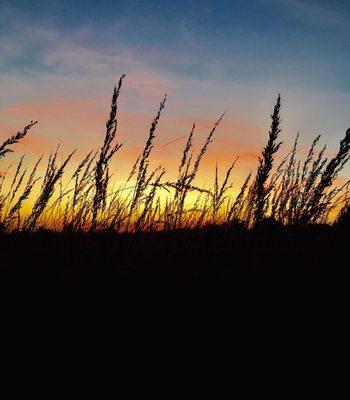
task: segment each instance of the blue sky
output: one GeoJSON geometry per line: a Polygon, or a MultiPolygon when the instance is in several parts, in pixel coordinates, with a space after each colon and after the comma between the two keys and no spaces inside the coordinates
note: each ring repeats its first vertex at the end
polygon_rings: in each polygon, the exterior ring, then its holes
{"type": "MultiPolygon", "coordinates": [[[[57,104],[57,99],[71,101],[80,98],[80,104],[93,98],[96,104],[94,111],[99,122],[104,117],[102,110],[108,102],[111,87],[121,72],[128,73],[124,108],[132,114],[150,116],[154,111],[163,93],[167,91],[169,98],[164,137],[165,142],[183,134],[168,127],[178,119],[178,126],[184,129],[188,119],[215,119],[221,111],[228,109],[227,120],[217,150],[233,145],[240,152],[256,151],[263,144],[268,126],[268,116],[277,93],[281,92],[284,102],[283,120],[286,140],[290,144],[297,131],[301,131],[307,146],[316,134],[323,133],[325,142],[334,148],[350,123],[350,80],[349,76],[350,56],[350,1],[271,0],[193,1],[70,1],[0,0],[0,128],[11,129],[27,117],[26,110],[34,110],[30,106],[36,102],[57,104]],[[22,113],[14,118],[16,109],[22,113]]],[[[37,106],[37,115],[31,117],[44,120],[39,134],[62,138],[75,137],[80,140],[82,133],[73,117],[83,110],[63,115],[52,114],[50,118],[37,106]]],[[[137,141],[142,134],[138,125],[130,135],[137,141]]],[[[133,128],[126,122],[124,130],[133,128]]]]}
{"type": "Polygon", "coordinates": [[[311,86],[349,91],[350,83],[347,70],[350,63],[349,39],[350,35],[350,1],[314,1],[288,0],[284,1],[264,0],[236,1],[82,1],[10,1],[2,0],[1,35],[6,38],[14,38],[27,49],[26,64],[20,56],[9,57],[3,68],[25,72],[47,70],[48,66],[40,62],[40,55],[49,44],[44,39],[41,45],[30,39],[30,30],[41,29],[53,30],[67,37],[81,32],[81,37],[73,39],[85,46],[98,49],[110,54],[122,46],[127,46],[143,54],[147,63],[174,73],[206,77],[217,64],[223,79],[258,81],[269,81],[276,79],[311,86]],[[179,55],[180,59],[166,58],[151,59],[154,50],[169,52],[179,55]]]}

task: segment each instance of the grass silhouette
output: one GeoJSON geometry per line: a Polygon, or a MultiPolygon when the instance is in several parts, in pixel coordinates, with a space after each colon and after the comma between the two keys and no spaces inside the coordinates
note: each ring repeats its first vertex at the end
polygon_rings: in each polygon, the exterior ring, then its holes
{"type": "MultiPolygon", "coordinates": [[[[7,172],[2,173],[0,184],[0,226],[3,231],[34,231],[40,229],[51,229],[70,232],[111,230],[117,232],[131,232],[198,228],[213,224],[228,225],[235,223],[243,224],[247,229],[257,226],[267,219],[286,226],[315,224],[329,222],[330,211],[338,210],[338,220],[344,220],[348,207],[348,183],[339,188],[333,184],[350,157],[350,128],[341,142],[338,153],[329,161],[325,156],[326,147],[315,153],[320,137],[316,137],[305,160],[298,159],[298,135],[292,149],[276,167],[274,158],[282,143],[280,139],[281,131],[280,122],[281,98],[279,94],[273,110],[267,144],[258,158],[258,168],[254,178],[249,174],[236,197],[232,195],[230,181],[237,159],[233,161],[220,186],[218,165],[215,170],[215,178],[211,189],[200,188],[195,183],[201,163],[225,114],[215,122],[204,143],[196,156],[193,147],[193,138],[196,126],[193,124],[179,163],[177,181],[166,180],[166,171],[162,166],[149,171],[150,160],[158,124],[166,102],[165,96],[151,125],[144,149],[134,164],[126,181],[116,189],[111,187],[111,162],[122,145],[117,142],[118,110],[118,101],[125,75],[122,75],[113,93],[109,118],[106,124],[106,132],[102,147],[89,153],[80,163],[69,179],[65,168],[73,157],[74,151],[58,166],[57,159],[59,147],[50,154],[44,178],[37,177],[38,164],[42,162],[41,157],[26,180],[27,171],[23,166],[23,157],[19,162],[11,182],[7,172]],[[29,214],[23,213],[24,206],[33,192],[33,188],[42,183],[29,214]],[[191,204],[188,200],[190,192],[197,197],[191,204]],[[164,203],[160,195],[165,192],[167,197],[164,203]]],[[[24,138],[38,121],[33,121],[20,132],[6,140],[0,147],[0,157],[4,163],[6,154],[13,151],[11,146],[24,138]]]]}
{"type": "MultiPolygon", "coordinates": [[[[266,306],[266,299],[276,306],[284,299],[301,303],[307,298],[338,298],[347,291],[339,286],[347,282],[344,260],[347,256],[347,237],[350,226],[350,199],[348,182],[338,188],[334,182],[350,156],[350,132],[348,128],[336,155],[329,160],[325,157],[326,147],[316,150],[321,136],[315,138],[304,161],[298,158],[298,135],[290,152],[277,165],[275,155],[280,149],[280,121],[281,99],[279,95],[273,110],[267,144],[260,155],[255,176],[251,173],[245,179],[237,194],[233,197],[231,180],[238,158],[232,161],[221,182],[219,168],[216,164],[212,188],[201,188],[196,182],[201,163],[224,115],[215,122],[197,155],[192,145],[197,126],[193,124],[179,160],[177,179],[168,181],[164,167],[150,169],[150,161],[158,124],[166,103],[165,96],[153,121],[143,150],[133,165],[127,179],[117,188],[111,187],[111,162],[122,145],[117,142],[118,102],[124,78],[123,74],[113,93],[110,113],[102,146],[86,155],[72,174],[68,175],[66,168],[76,152],[70,153],[61,164],[57,162],[59,146],[50,153],[43,178],[38,177],[38,167],[44,161],[42,156],[31,169],[25,169],[22,156],[11,177],[8,169],[2,173],[0,181],[0,293],[6,299],[22,299],[22,305],[36,296],[41,307],[52,299],[56,301],[83,302],[90,311],[100,305],[105,310],[121,305],[127,311],[130,307],[145,308],[170,304],[196,305],[206,310],[219,302],[221,311],[239,303],[242,310],[266,306]],[[34,193],[34,187],[38,187],[31,210],[26,213],[23,207],[34,193]],[[329,217],[330,211],[338,211],[333,223],[329,217]],[[190,203],[189,198],[194,192],[195,200],[190,203]],[[160,197],[166,191],[165,201],[160,197]]],[[[1,162],[11,150],[11,146],[25,137],[37,122],[32,122],[20,132],[6,140],[0,147],[1,162]]]]}

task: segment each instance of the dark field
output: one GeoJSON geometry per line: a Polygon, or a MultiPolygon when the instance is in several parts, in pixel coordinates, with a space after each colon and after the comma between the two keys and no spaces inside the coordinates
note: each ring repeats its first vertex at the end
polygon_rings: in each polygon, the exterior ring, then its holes
{"type": "MultiPolygon", "coordinates": [[[[59,164],[59,146],[50,153],[44,177],[37,177],[37,168],[43,157],[36,162],[25,184],[26,171],[21,158],[5,186],[7,170],[2,174],[0,200],[0,282],[4,308],[31,311],[44,310],[46,318],[59,310],[78,316],[95,314],[115,323],[121,313],[130,318],[155,312],[159,321],[175,313],[190,320],[198,316],[223,315],[222,320],[230,323],[241,315],[246,322],[258,315],[263,321],[270,312],[277,321],[291,312],[308,320],[316,316],[339,316],[346,310],[348,287],[347,271],[350,210],[350,181],[344,178],[341,187],[336,181],[350,157],[350,128],[340,142],[338,152],[327,158],[326,146],[319,148],[320,134],[314,139],[304,160],[298,156],[299,133],[290,152],[278,161],[274,159],[282,144],[280,122],[281,98],[279,94],[273,109],[267,143],[259,157],[255,175],[249,173],[236,195],[232,191],[231,174],[238,159],[236,158],[221,179],[216,163],[212,189],[198,187],[196,181],[201,162],[225,114],[216,121],[199,151],[194,152],[192,140],[195,128],[193,124],[179,162],[178,176],[175,181],[165,180],[165,168],[148,169],[157,126],[166,102],[165,96],[151,125],[144,149],[133,165],[129,176],[121,186],[113,189],[111,179],[111,160],[122,146],[116,141],[118,98],[125,75],[122,75],[113,93],[110,113],[102,146],[84,158],[69,179],[65,176],[65,169],[75,151],[59,164]],[[28,200],[37,181],[42,182],[29,215],[23,212],[23,206],[28,200]],[[194,204],[188,203],[189,193],[196,193],[194,204]],[[166,190],[165,204],[160,196],[166,190]]],[[[37,122],[33,121],[21,131],[7,139],[0,147],[1,160],[13,151],[12,146],[22,140],[37,122]]]]}
{"type": "Polygon", "coordinates": [[[96,308],[102,312],[107,308],[116,312],[132,309],[140,311],[150,309],[188,309],[192,307],[200,311],[244,310],[248,309],[257,310],[266,306],[278,307],[308,306],[320,309],[344,304],[347,293],[348,237],[344,227],[324,225],[315,225],[304,227],[286,227],[267,223],[257,228],[248,230],[238,225],[233,227],[211,226],[197,230],[187,230],[126,234],[105,233],[65,234],[45,231],[5,234],[0,235],[1,267],[1,292],[7,304],[22,303],[25,308],[27,303],[34,301],[41,307],[53,302],[60,305],[67,304],[96,308]]]}

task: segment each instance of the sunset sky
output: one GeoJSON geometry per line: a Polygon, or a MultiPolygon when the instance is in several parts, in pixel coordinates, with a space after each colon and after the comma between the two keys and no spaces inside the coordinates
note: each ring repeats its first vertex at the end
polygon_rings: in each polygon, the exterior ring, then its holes
{"type": "Polygon", "coordinates": [[[150,123],[164,94],[168,94],[168,102],[158,130],[153,162],[164,165],[171,172],[178,160],[187,135],[194,120],[198,126],[196,145],[200,145],[216,119],[226,110],[226,116],[209,151],[202,172],[202,181],[211,180],[215,161],[223,169],[239,154],[238,173],[240,179],[256,166],[257,155],[266,141],[270,113],[277,95],[281,93],[283,102],[282,127],[283,152],[288,150],[297,132],[301,132],[301,153],[305,152],[315,135],[320,134],[333,152],[350,124],[350,1],[265,0],[197,1],[108,1],[0,0],[0,140],[17,131],[32,119],[40,121],[24,142],[16,147],[17,156],[26,152],[29,158],[46,153],[61,140],[64,155],[78,146],[81,156],[101,143],[113,88],[121,73],[127,73],[120,100],[120,114],[119,141],[124,144],[116,161],[116,166],[123,174],[128,171],[146,139],[150,123]]]}

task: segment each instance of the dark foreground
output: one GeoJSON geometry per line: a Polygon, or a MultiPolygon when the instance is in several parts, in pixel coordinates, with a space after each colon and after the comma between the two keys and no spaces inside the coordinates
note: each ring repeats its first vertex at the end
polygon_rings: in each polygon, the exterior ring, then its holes
{"type": "Polygon", "coordinates": [[[304,303],[312,307],[327,307],[345,301],[348,283],[347,274],[349,255],[349,242],[347,229],[327,226],[316,226],[288,228],[267,225],[255,230],[248,231],[239,226],[231,228],[211,227],[200,230],[127,234],[104,233],[96,234],[61,234],[50,232],[0,234],[1,265],[0,270],[1,293],[6,305],[36,302],[41,307],[53,302],[57,305],[72,304],[98,311],[111,308],[115,311],[163,308],[167,311],[181,308],[201,310],[221,309],[241,310],[268,306],[279,307],[304,303]]]}
{"type": "Polygon", "coordinates": [[[349,246],[347,230],[328,226],[312,226],[305,228],[285,228],[277,226],[265,226],[253,231],[248,231],[237,226],[233,228],[213,227],[200,230],[117,235],[110,233],[72,235],[46,232],[0,235],[1,266],[0,271],[1,328],[8,338],[1,343],[9,350],[33,351],[30,360],[35,359],[39,348],[48,350],[47,356],[52,362],[51,350],[69,367],[68,361],[75,353],[80,361],[90,366],[92,357],[110,359],[109,364],[99,361],[94,367],[113,365],[122,359],[124,371],[134,371],[141,357],[145,362],[140,364],[142,375],[156,358],[161,370],[178,359],[181,371],[188,370],[192,380],[193,370],[201,365],[207,372],[218,366],[228,365],[237,364],[240,372],[256,368],[258,377],[266,368],[266,363],[273,362],[282,375],[286,372],[281,366],[296,363],[309,379],[309,361],[323,369],[328,365],[325,360],[343,353],[348,334],[348,274],[349,246]]]}

